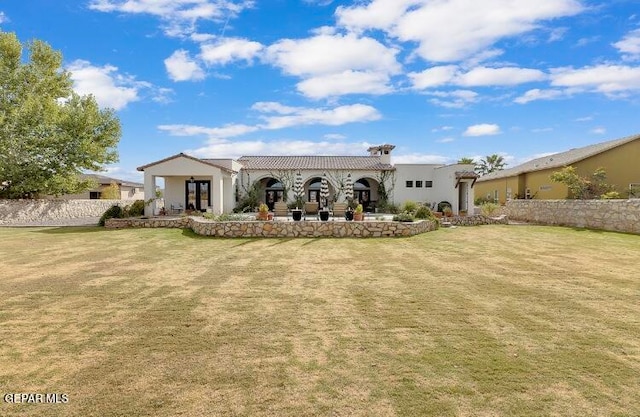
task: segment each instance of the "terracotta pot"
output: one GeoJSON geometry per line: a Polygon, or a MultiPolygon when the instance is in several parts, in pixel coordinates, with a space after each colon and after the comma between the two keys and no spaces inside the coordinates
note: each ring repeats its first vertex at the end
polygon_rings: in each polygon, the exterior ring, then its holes
{"type": "Polygon", "coordinates": [[[268,220],[268,217],[269,213],[267,212],[258,212],[256,216],[256,219],[259,220],[264,221],[268,220]]]}
{"type": "Polygon", "coordinates": [[[364,215],[363,213],[355,213],[354,211],[353,217],[354,221],[363,221],[364,215]]]}

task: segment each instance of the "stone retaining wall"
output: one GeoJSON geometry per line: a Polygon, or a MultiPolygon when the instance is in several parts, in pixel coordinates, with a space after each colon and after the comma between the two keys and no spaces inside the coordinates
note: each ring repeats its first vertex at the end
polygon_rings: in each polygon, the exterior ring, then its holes
{"type": "Polygon", "coordinates": [[[624,232],[640,234],[640,199],[632,200],[514,200],[507,203],[505,208],[510,219],[550,225],[558,225],[624,232]]]}
{"type": "Polygon", "coordinates": [[[340,222],[302,221],[238,221],[216,222],[197,217],[185,217],[170,219],[165,218],[133,219],[107,219],[105,226],[109,228],[123,228],[130,227],[153,228],[163,227],[174,228],[190,228],[199,235],[221,237],[367,237],[407,237],[435,230],[437,223],[430,221],[422,221],[411,223],[405,223],[386,221],[340,222]]]}
{"type": "Polygon", "coordinates": [[[482,215],[473,215],[471,216],[458,216],[450,218],[445,219],[441,219],[441,223],[443,222],[447,222],[452,225],[459,226],[474,226],[496,224],[508,224],[508,216],[503,216],[489,217],[482,215]]]}
{"type": "Polygon", "coordinates": [[[83,218],[100,217],[109,208],[114,205],[126,206],[131,204],[135,201],[129,200],[50,200],[46,199],[38,200],[6,200],[2,199],[0,202],[0,224],[12,224],[34,222],[40,222],[44,220],[76,219],[83,218]]]}

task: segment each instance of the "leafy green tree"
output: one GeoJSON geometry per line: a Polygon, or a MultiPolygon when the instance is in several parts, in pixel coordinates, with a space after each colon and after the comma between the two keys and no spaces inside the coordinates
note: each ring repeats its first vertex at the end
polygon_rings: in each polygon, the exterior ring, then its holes
{"type": "Polygon", "coordinates": [[[463,157],[459,159],[457,163],[460,164],[475,164],[474,159],[472,158],[467,157],[463,157]]]}
{"type": "Polygon", "coordinates": [[[497,154],[493,154],[486,157],[480,160],[479,164],[476,165],[476,170],[480,175],[484,175],[490,173],[501,170],[507,165],[503,157],[497,154]]]}
{"type": "Polygon", "coordinates": [[[23,62],[23,46],[13,33],[0,32],[0,156],[0,198],[32,198],[42,195],[58,195],[68,193],[79,193],[89,188],[94,182],[78,177],[83,170],[100,171],[104,164],[118,161],[116,147],[121,135],[120,123],[112,110],[100,110],[93,96],[80,96],[73,91],[70,74],[61,67],[62,55],[44,42],[36,40],[27,44],[28,60],[23,62]]]}
{"type": "Polygon", "coordinates": [[[559,171],[552,173],[550,177],[552,181],[565,184],[569,192],[569,198],[576,199],[618,198],[619,194],[615,193],[614,186],[606,183],[606,171],[601,167],[595,170],[593,174],[589,177],[580,176],[577,172],[576,168],[572,166],[568,166],[559,171]]]}
{"type": "Polygon", "coordinates": [[[110,199],[114,200],[121,199],[120,187],[119,186],[115,181],[111,181],[110,185],[104,188],[101,193],[100,198],[103,199],[110,199]]]}

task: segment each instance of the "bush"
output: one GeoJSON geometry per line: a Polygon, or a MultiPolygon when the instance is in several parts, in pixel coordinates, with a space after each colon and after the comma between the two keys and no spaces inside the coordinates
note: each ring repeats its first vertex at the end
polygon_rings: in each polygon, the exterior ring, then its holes
{"type": "Polygon", "coordinates": [[[401,212],[400,208],[398,205],[391,203],[388,202],[384,204],[380,204],[378,207],[378,211],[381,212],[392,214],[397,214],[401,212]]]}
{"type": "Polygon", "coordinates": [[[137,200],[133,203],[125,207],[125,217],[136,217],[143,216],[144,214],[145,202],[142,200],[137,200]]]}
{"type": "Polygon", "coordinates": [[[105,212],[101,217],[99,221],[99,225],[101,226],[105,226],[105,223],[107,219],[114,218],[124,218],[125,216],[125,211],[119,206],[114,205],[105,211],[105,212]]]}
{"type": "Polygon", "coordinates": [[[486,216],[491,216],[499,207],[499,205],[494,203],[488,202],[481,205],[481,213],[486,216]]]}
{"type": "Polygon", "coordinates": [[[493,198],[489,197],[477,197],[476,199],[475,197],[474,204],[476,206],[481,206],[486,203],[493,203],[495,202],[493,198]]]}
{"type": "Polygon", "coordinates": [[[602,194],[600,198],[603,199],[621,199],[622,197],[620,193],[616,191],[609,191],[609,192],[602,194]]]}
{"type": "Polygon", "coordinates": [[[405,212],[396,215],[393,217],[393,221],[402,222],[414,222],[414,216],[409,213],[405,212]]]}
{"type": "Polygon", "coordinates": [[[424,206],[419,206],[416,211],[414,215],[416,219],[435,219],[435,217],[429,208],[430,207],[424,206]]]}
{"type": "Polygon", "coordinates": [[[409,213],[414,213],[416,212],[418,208],[418,204],[415,202],[410,200],[406,200],[403,206],[403,211],[409,213]]]}

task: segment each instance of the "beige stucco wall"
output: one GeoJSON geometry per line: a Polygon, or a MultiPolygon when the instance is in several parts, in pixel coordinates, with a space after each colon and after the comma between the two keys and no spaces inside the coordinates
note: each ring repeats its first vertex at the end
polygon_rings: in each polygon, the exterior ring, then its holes
{"type": "Polygon", "coordinates": [[[39,222],[53,220],[90,218],[99,217],[108,209],[114,205],[119,205],[122,207],[132,204],[133,200],[89,200],[40,199],[36,200],[0,200],[0,224],[8,225],[13,224],[21,224],[31,222],[39,222]]]}

